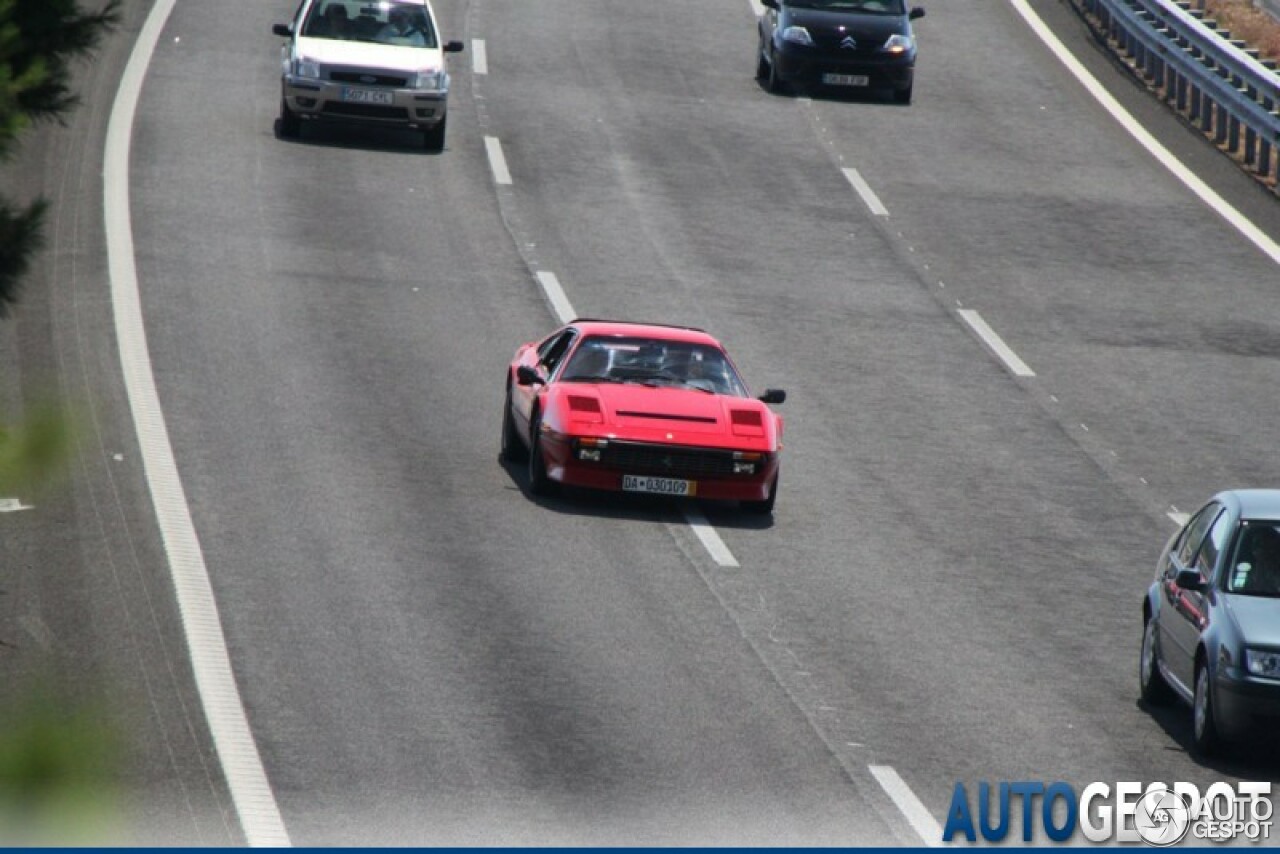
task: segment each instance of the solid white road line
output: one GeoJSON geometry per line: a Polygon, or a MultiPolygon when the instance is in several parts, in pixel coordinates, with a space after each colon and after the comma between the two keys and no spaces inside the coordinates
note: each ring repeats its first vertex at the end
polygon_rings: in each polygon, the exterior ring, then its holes
{"type": "Polygon", "coordinates": [[[892,766],[868,766],[870,772],[888,795],[926,846],[933,847],[942,847],[943,830],[936,820],[892,766]]]}
{"type": "Polygon", "coordinates": [[[495,181],[498,185],[511,185],[512,181],[499,139],[491,136],[484,136],[484,143],[495,181]]]}
{"type": "Polygon", "coordinates": [[[961,308],[958,312],[960,316],[980,337],[1014,375],[1024,377],[1032,377],[1036,375],[1005,343],[976,311],[961,308]]]}
{"type": "Polygon", "coordinates": [[[578,316],[569,301],[556,275],[550,272],[541,271],[536,273],[536,277],[542,288],[556,316],[561,323],[568,323],[578,316]]]}
{"type": "Polygon", "coordinates": [[[718,565],[726,567],[738,567],[739,563],[713,527],[698,508],[690,506],[683,509],[687,522],[712,558],[718,565]]]}
{"type": "Polygon", "coordinates": [[[1114,99],[1049,29],[1024,0],[1008,0],[1036,34],[1094,98],[1111,114],[1116,121],[1178,179],[1276,263],[1280,265],[1280,246],[1215,192],[1162,145],[1126,110],[1114,99]]]}
{"type": "Polygon", "coordinates": [[[26,505],[22,504],[21,500],[16,498],[0,498],[0,513],[7,513],[33,509],[32,505],[26,505]]]}
{"type": "Polygon", "coordinates": [[[117,337],[124,378],[144,463],[145,473],[170,566],[196,683],[217,754],[247,843],[253,846],[288,846],[290,842],[259,755],[234,677],[208,574],[179,476],[160,406],[147,347],[136,272],[129,202],[129,159],[132,127],[143,79],[164,24],[176,0],[157,0],[142,28],[122,78],[110,116],[104,158],[104,201],[109,271],[117,337]]]}
{"type": "Polygon", "coordinates": [[[1182,527],[1190,520],[1190,514],[1176,511],[1171,511],[1166,514],[1177,526],[1182,527]]]}
{"type": "Polygon", "coordinates": [[[473,73],[477,75],[484,75],[488,74],[487,61],[486,45],[484,39],[473,39],[472,46],[473,73]]]}
{"type": "Polygon", "coordinates": [[[842,171],[847,179],[873,214],[879,216],[888,216],[889,212],[855,168],[844,168],[842,171]]]}
{"type": "Polygon", "coordinates": [[[762,17],[765,13],[765,8],[759,0],[749,0],[749,4],[751,7],[753,13],[757,17],[762,17]]]}

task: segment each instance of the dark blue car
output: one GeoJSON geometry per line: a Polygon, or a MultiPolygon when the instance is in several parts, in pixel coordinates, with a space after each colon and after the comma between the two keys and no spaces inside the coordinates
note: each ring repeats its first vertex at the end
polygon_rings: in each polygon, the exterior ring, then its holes
{"type": "Polygon", "coordinates": [[[766,9],[759,23],[759,45],[756,76],[770,92],[780,92],[789,85],[847,91],[889,90],[898,103],[908,104],[912,98],[917,47],[910,21],[925,15],[924,8],[906,6],[904,0],[760,0],[766,9]]]}

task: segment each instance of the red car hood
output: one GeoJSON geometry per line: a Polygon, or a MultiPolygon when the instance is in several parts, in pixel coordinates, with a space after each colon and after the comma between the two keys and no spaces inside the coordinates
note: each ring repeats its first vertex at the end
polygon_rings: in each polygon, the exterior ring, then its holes
{"type": "Polygon", "coordinates": [[[763,403],[754,399],[710,394],[694,390],[666,387],[652,387],[636,384],[601,384],[578,384],[564,391],[573,432],[594,435],[611,435],[615,438],[702,446],[768,449],[773,431],[769,426],[775,416],[763,403]]]}

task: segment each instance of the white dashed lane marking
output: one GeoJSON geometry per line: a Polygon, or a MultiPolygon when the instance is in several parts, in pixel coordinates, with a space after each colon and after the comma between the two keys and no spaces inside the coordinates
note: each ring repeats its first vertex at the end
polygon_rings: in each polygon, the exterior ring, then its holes
{"type": "Polygon", "coordinates": [[[937,821],[893,767],[872,765],[867,768],[888,795],[926,846],[939,847],[942,843],[943,830],[937,821]]]}
{"type": "Polygon", "coordinates": [[[878,216],[888,216],[889,212],[857,170],[853,168],[843,168],[843,173],[847,179],[872,213],[878,216]]]}
{"type": "Polygon", "coordinates": [[[495,182],[499,185],[509,185],[513,184],[500,141],[497,137],[485,136],[484,143],[495,182]]]}
{"type": "Polygon", "coordinates": [[[706,550],[717,564],[724,567],[738,567],[739,563],[723,540],[698,508],[690,506],[684,509],[684,514],[687,522],[706,550]]]}
{"type": "Polygon", "coordinates": [[[995,354],[1015,376],[1026,377],[1035,377],[1034,373],[1030,368],[990,327],[977,311],[966,309],[959,309],[958,314],[995,354]]]}
{"type": "Polygon", "coordinates": [[[485,75],[488,73],[486,44],[483,39],[473,39],[472,48],[473,73],[477,75],[485,75]]]}
{"type": "Polygon", "coordinates": [[[537,279],[543,290],[556,316],[561,323],[568,323],[577,317],[556,275],[550,272],[541,271],[536,274],[537,279]]]}

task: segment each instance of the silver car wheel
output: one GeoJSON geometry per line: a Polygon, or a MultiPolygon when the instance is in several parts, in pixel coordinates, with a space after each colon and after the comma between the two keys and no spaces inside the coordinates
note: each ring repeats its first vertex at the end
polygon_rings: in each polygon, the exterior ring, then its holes
{"type": "Polygon", "coordinates": [[[1197,675],[1193,709],[1194,715],[1194,731],[1197,741],[1203,741],[1208,720],[1209,698],[1209,676],[1207,667],[1202,667],[1197,675]]]}
{"type": "Polygon", "coordinates": [[[1155,660],[1154,639],[1155,632],[1154,628],[1155,624],[1154,620],[1148,620],[1144,628],[1140,663],[1142,684],[1145,686],[1151,683],[1153,672],[1156,666],[1155,660]]]}

